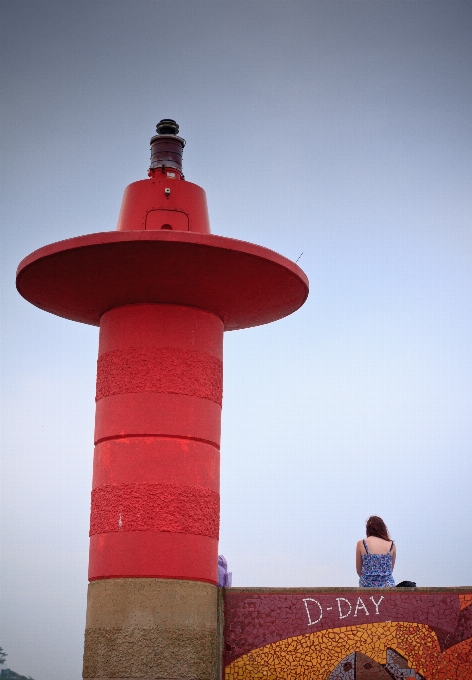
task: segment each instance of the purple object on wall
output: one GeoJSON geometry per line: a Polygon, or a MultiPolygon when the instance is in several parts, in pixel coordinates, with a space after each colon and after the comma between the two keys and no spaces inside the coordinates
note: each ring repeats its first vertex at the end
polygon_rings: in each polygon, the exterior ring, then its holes
{"type": "Polygon", "coordinates": [[[232,573],[227,571],[227,561],[223,555],[218,555],[218,587],[230,587],[232,584],[232,573]]]}

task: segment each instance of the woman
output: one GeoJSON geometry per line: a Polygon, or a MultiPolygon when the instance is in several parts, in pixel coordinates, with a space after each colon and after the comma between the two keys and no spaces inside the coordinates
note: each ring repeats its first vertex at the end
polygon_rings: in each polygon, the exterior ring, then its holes
{"type": "Polygon", "coordinates": [[[358,541],[356,549],[356,567],[359,578],[359,587],[375,588],[388,587],[395,587],[395,582],[392,575],[396,557],[396,548],[389,535],[387,527],[381,518],[376,516],[370,516],[366,524],[366,539],[358,541]]]}

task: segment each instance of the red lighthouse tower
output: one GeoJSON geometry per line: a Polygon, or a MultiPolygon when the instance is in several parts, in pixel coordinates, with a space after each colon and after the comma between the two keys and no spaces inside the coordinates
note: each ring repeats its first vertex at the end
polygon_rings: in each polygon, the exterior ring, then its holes
{"type": "Polygon", "coordinates": [[[308,280],[298,265],[263,247],[211,234],[204,189],[185,180],[181,170],[184,141],[174,120],[161,120],[151,141],[150,177],[127,186],[116,231],[81,236],[45,246],[25,258],[18,267],[17,287],[21,295],[39,308],[66,318],[100,327],[96,401],[95,447],[90,529],[89,587],[83,676],[90,680],[114,678],[213,678],[216,672],[216,592],[219,519],[219,467],[223,364],[223,333],[275,321],[299,309],[308,295],[308,280]]]}

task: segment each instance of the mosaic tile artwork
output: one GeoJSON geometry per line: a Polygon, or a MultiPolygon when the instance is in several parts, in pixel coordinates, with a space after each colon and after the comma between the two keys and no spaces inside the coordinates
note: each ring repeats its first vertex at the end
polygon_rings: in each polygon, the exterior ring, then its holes
{"type": "Polygon", "coordinates": [[[412,591],[378,590],[338,590],[308,591],[293,589],[256,590],[226,589],[224,599],[225,631],[225,680],[407,680],[472,680],[472,589],[466,592],[455,589],[420,589],[412,591]]]}

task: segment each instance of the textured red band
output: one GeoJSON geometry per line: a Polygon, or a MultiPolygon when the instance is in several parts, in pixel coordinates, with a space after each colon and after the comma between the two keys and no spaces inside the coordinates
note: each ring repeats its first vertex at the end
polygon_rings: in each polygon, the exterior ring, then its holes
{"type": "Polygon", "coordinates": [[[172,393],[200,397],[222,404],[222,362],[214,356],[199,351],[170,348],[143,347],[113,350],[102,355],[98,358],[96,400],[112,395],[123,393],[151,392],[172,393]]]}
{"type": "Polygon", "coordinates": [[[147,531],[158,531],[177,532],[219,538],[219,494],[209,489],[177,484],[121,484],[96,487],[92,492],[90,535],[114,532],[147,531]]]}

